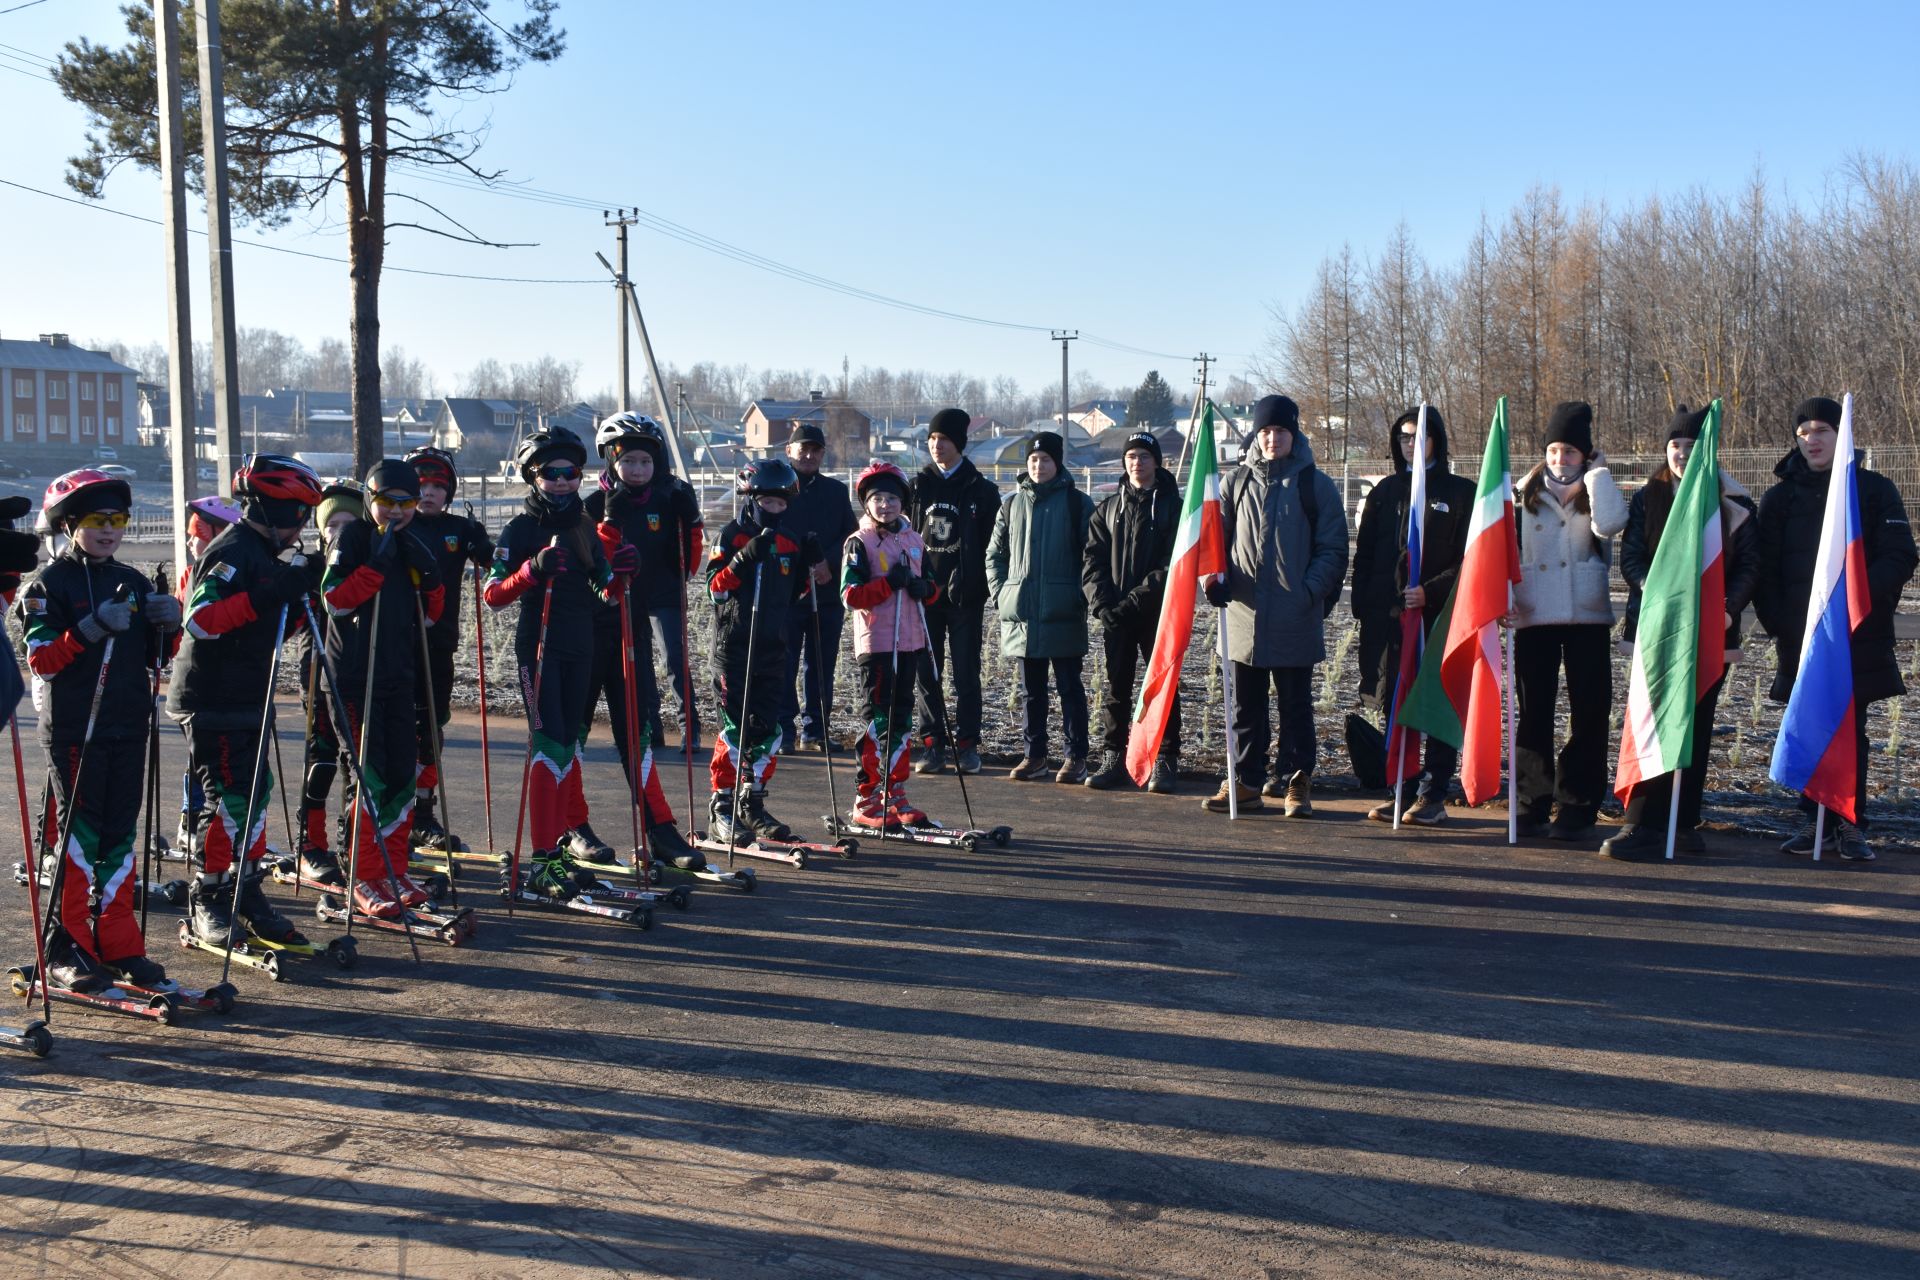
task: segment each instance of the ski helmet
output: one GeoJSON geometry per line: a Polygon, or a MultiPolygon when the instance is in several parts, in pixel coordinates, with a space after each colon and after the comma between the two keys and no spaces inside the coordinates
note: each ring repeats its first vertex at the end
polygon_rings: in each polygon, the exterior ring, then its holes
{"type": "Polygon", "coordinates": [[[539,464],[551,457],[565,457],[584,469],[587,459],[586,448],[576,433],[564,427],[547,427],[536,431],[523,438],[515,447],[513,460],[523,479],[529,484],[533,483],[539,464]]]}
{"type": "Polygon", "coordinates": [[[782,458],[775,457],[757,460],[742,468],[736,477],[736,490],[739,494],[752,497],[775,496],[790,499],[798,492],[799,482],[797,474],[789,462],[782,458]]]}
{"type": "Polygon", "coordinates": [[[908,480],[902,469],[892,462],[881,458],[873,458],[855,480],[856,495],[863,502],[872,488],[884,488],[892,490],[904,501],[911,491],[908,480]]]}
{"type": "Polygon", "coordinates": [[[658,423],[648,416],[622,411],[607,418],[598,427],[595,434],[595,446],[600,457],[612,461],[629,449],[640,448],[647,450],[658,466],[665,454],[665,436],[658,423]]]}
{"type": "Polygon", "coordinates": [[[315,520],[317,527],[324,532],[330,519],[340,511],[348,511],[356,517],[363,517],[365,512],[364,498],[361,486],[352,480],[343,477],[332,480],[323,488],[321,500],[316,509],[315,520]]]}
{"type": "Polygon", "coordinates": [[[187,505],[189,535],[209,542],[222,530],[240,519],[240,509],[228,499],[215,495],[192,499],[187,505]]]}
{"type": "Polygon", "coordinates": [[[61,530],[69,519],[104,510],[131,512],[131,491],[129,483],[92,467],[66,473],[56,478],[48,485],[43,498],[43,517],[50,530],[61,530]]]}
{"type": "Polygon", "coordinates": [[[447,490],[449,497],[457,490],[458,478],[455,458],[450,452],[433,446],[422,446],[405,453],[404,461],[412,465],[422,483],[432,482],[441,484],[447,490]]]}
{"type": "Polygon", "coordinates": [[[249,456],[234,475],[233,492],[240,499],[244,517],[276,530],[303,527],[312,508],[318,504],[322,495],[321,480],[309,465],[290,456],[272,454],[255,454],[249,456]]]}

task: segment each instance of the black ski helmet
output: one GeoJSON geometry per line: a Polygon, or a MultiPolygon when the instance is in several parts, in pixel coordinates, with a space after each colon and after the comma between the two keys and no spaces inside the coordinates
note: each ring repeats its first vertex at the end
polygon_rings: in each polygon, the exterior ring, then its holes
{"type": "Polygon", "coordinates": [[[787,459],[776,457],[757,460],[744,467],[737,473],[736,492],[748,497],[773,496],[790,499],[798,493],[799,481],[797,474],[787,459]]]}
{"type": "Polygon", "coordinates": [[[595,445],[598,456],[612,462],[628,449],[643,448],[652,456],[656,466],[661,466],[665,457],[665,436],[658,423],[646,415],[622,411],[604,420],[595,431],[595,445]]]}
{"type": "Polygon", "coordinates": [[[430,482],[441,484],[448,492],[449,498],[457,490],[458,482],[457,466],[454,456],[446,450],[431,445],[414,448],[404,455],[404,461],[411,465],[423,483],[430,482]]]}
{"type": "Polygon", "coordinates": [[[584,469],[587,458],[586,448],[576,433],[564,427],[546,427],[529,434],[515,446],[513,460],[523,479],[529,484],[533,483],[539,464],[552,457],[565,457],[584,469]]]}

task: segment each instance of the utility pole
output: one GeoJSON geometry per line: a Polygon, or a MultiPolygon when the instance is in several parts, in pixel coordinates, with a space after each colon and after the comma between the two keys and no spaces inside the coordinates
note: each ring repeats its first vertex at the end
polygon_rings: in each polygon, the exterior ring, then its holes
{"type": "Polygon", "coordinates": [[[196,11],[211,293],[213,377],[219,488],[222,496],[232,497],[232,473],[241,450],[227,152],[224,116],[224,85],[219,0],[197,0],[196,11]]]}
{"type": "Polygon", "coordinates": [[[648,374],[655,419],[663,428],[674,469],[683,475],[688,474],[685,454],[673,423],[661,375],[632,283],[627,273],[626,228],[637,223],[637,210],[619,209],[612,218],[603,213],[606,225],[618,228],[618,253],[620,261],[618,270],[596,251],[595,256],[614,279],[621,312],[619,331],[620,377],[622,388],[621,404],[624,410],[630,403],[628,337],[625,320],[629,312],[637,330],[648,374]]]}
{"type": "Polygon", "coordinates": [[[1078,338],[1078,331],[1053,330],[1050,338],[1061,343],[1061,436],[1064,444],[1067,439],[1068,411],[1070,407],[1069,388],[1069,343],[1078,338]]]}
{"type": "Polygon", "coordinates": [[[1194,401],[1187,429],[1182,442],[1180,459],[1176,468],[1176,478],[1184,480],[1195,427],[1198,422],[1208,396],[1209,378],[1209,367],[1218,359],[1203,351],[1191,360],[1200,366],[1198,376],[1193,380],[1200,390],[1194,401]]]}
{"type": "Polygon", "coordinates": [[[180,74],[178,0],[153,0],[158,89],[159,144],[167,196],[165,219],[166,241],[169,447],[172,459],[173,569],[177,575],[187,565],[186,503],[198,494],[196,411],[191,331],[190,264],[187,240],[185,167],[180,74]]]}
{"type": "Polygon", "coordinates": [[[616,293],[616,322],[618,334],[618,363],[619,409],[624,412],[631,409],[630,352],[626,312],[626,293],[630,285],[628,275],[628,228],[637,221],[624,209],[617,209],[611,217],[603,210],[603,225],[616,228],[616,266],[609,268],[615,276],[614,285],[616,293]]]}

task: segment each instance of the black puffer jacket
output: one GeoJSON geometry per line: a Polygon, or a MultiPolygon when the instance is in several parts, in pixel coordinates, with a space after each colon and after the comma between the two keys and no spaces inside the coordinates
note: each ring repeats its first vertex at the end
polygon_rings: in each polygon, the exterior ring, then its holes
{"type": "Polygon", "coordinates": [[[912,478],[908,519],[926,543],[926,572],[940,587],[940,603],[932,608],[982,608],[989,598],[986,559],[1002,497],[995,483],[983,476],[969,459],[963,458],[949,477],[931,462],[912,478]]]}
{"type": "Polygon", "coordinates": [[[1083,561],[1082,584],[1091,612],[1107,626],[1154,628],[1157,623],[1180,516],[1181,494],[1173,476],[1163,467],[1157,471],[1151,488],[1141,491],[1124,479],[1117,492],[1100,503],[1091,518],[1083,561]]]}
{"type": "MultiPolygon", "coordinates": [[[[1720,481],[1726,611],[1734,621],[1725,634],[1725,649],[1730,660],[1738,658],[1741,645],[1740,621],[1751,601],[1760,571],[1759,540],[1753,499],[1724,469],[1720,481]]],[[[1643,587],[1670,513],[1677,486],[1672,470],[1663,465],[1630,500],[1628,523],[1622,535],[1620,568],[1630,590],[1622,641],[1629,646],[1635,641],[1643,587]]]]}
{"type": "MultiPolygon", "coordinates": [[[[1774,468],[1780,479],[1761,499],[1758,518],[1761,568],[1753,603],[1762,626],[1775,638],[1778,666],[1770,697],[1784,703],[1795,681],[1831,471],[1813,472],[1796,448],[1774,468]]],[[[1905,693],[1895,653],[1893,619],[1902,592],[1920,559],[1900,494],[1891,479],[1863,468],[1858,473],[1858,493],[1871,608],[1867,618],[1851,636],[1855,700],[1862,705],[1905,693]]]]}
{"type": "MultiPolygon", "coordinates": [[[[1381,690],[1391,684],[1382,674],[1397,670],[1403,594],[1407,587],[1406,535],[1412,478],[1398,429],[1390,433],[1396,472],[1374,486],[1363,503],[1354,553],[1350,607],[1361,627],[1359,643],[1360,695],[1371,704],[1379,699],[1381,690]]],[[[1449,446],[1444,421],[1429,413],[1429,433],[1435,452],[1426,469],[1426,532],[1420,577],[1428,599],[1423,621],[1429,630],[1454,586],[1464,553],[1475,490],[1474,481],[1448,472],[1449,446]]]]}

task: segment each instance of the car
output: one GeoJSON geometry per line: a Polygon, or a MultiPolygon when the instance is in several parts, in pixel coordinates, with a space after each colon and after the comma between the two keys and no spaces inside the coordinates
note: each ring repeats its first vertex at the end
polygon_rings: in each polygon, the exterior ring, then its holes
{"type": "Polygon", "coordinates": [[[137,479],[137,473],[130,467],[116,463],[105,463],[96,468],[100,472],[111,477],[131,482],[137,479]]]}
{"type": "Polygon", "coordinates": [[[28,471],[17,464],[0,459],[0,478],[19,479],[27,479],[29,475],[28,471]]]}
{"type": "Polygon", "coordinates": [[[118,461],[117,449],[110,446],[101,446],[95,450],[95,456],[97,460],[106,461],[118,461]]]}

